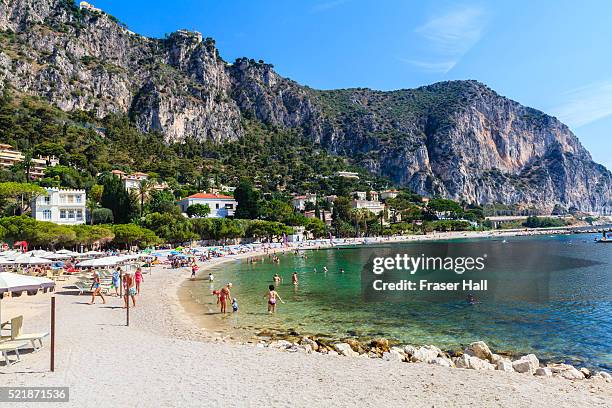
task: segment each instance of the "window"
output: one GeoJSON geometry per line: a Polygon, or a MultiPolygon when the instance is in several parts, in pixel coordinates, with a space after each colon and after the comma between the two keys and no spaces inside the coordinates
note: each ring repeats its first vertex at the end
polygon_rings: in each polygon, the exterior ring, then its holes
{"type": "Polygon", "coordinates": [[[66,195],[62,194],[60,196],[60,203],[66,203],[66,195]]]}
{"type": "Polygon", "coordinates": [[[46,209],[48,210],[43,210],[42,215],[44,220],[51,220],[51,210],[46,209]]]}
{"type": "Polygon", "coordinates": [[[76,203],[81,203],[82,201],[82,197],[80,194],[75,196],[76,200],[76,203]]]}
{"type": "Polygon", "coordinates": [[[219,209],[220,208],[219,203],[216,203],[215,205],[216,207],[214,208],[219,209]]]}
{"type": "Polygon", "coordinates": [[[82,210],[76,210],[76,220],[80,220],[79,221],[83,220],[83,215],[82,210]]]}
{"type": "Polygon", "coordinates": [[[61,209],[63,210],[60,210],[60,219],[66,219],[67,217],[67,213],[65,209],[61,209]]]}
{"type": "Polygon", "coordinates": [[[44,203],[45,205],[49,205],[51,201],[51,197],[48,195],[44,197],[44,203]]]}
{"type": "Polygon", "coordinates": [[[233,204],[225,204],[225,208],[230,210],[233,209],[233,204]]]}
{"type": "Polygon", "coordinates": [[[70,219],[74,219],[75,217],[75,210],[69,210],[68,213],[68,218],[70,219]]]}
{"type": "Polygon", "coordinates": [[[67,198],[67,202],[71,204],[72,203],[74,203],[74,195],[68,195],[67,198]]]}

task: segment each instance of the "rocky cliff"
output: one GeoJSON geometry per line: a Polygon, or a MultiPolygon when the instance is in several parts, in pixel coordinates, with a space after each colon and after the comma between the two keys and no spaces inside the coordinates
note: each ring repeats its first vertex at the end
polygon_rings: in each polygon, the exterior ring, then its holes
{"type": "Polygon", "coordinates": [[[242,118],[256,119],[271,125],[301,129],[303,134],[335,153],[351,156],[364,166],[422,194],[439,195],[471,202],[535,205],[550,210],[556,204],[588,211],[612,212],[612,174],[602,166],[597,165],[568,128],[556,119],[503,97],[476,81],[444,82],[416,89],[382,92],[366,89],[319,91],[300,85],[277,74],[271,65],[244,58],[230,65],[221,59],[212,39],[203,39],[199,33],[180,30],[162,39],[147,38],[131,32],[114,18],[100,11],[79,9],[69,0],[0,0],[0,87],[8,85],[19,91],[43,97],[65,110],[88,110],[101,117],[113,112],[125,112],[142,131],[160,130],[168,142],[179,142],[188,137],[222,142],[243,136],[242,118]]]}

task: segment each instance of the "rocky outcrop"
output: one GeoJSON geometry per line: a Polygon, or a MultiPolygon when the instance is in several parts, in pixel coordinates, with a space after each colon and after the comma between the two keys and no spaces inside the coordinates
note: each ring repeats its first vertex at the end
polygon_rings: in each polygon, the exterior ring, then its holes
{"type": "Polygon", "coordinates": [[[110,113],[127,113],[140,130],[158,132],[169,142],[180,142],[187,138],[206,139],[220,142],[237,139],[245,133],[242,123],[243,118],[261,121],[269,125],[299,129],[304,135],[335,153],[350,156],[359,164],[421,194],[442,196],[480,204],[499,203],[535,206],[545,211],[556,206],[605,213],[612,213],[612,175],[607,169],[593,162],[574,134],[557,119],[503,97],[477,81],[449,81],[415,89],[382,92],[366,89],[317,91],[276,74],[272,65],[243,58],[230,65],[221,59],[213,40],[194,32],[180,30],[162,39],[147,38],[131,32],[113,17],[101,12],[78,9],[71,0],[0,0],[0,88],[8,84],[16,90],[45,98],[64,110],[86,110],[102,117],[110,113]]]}

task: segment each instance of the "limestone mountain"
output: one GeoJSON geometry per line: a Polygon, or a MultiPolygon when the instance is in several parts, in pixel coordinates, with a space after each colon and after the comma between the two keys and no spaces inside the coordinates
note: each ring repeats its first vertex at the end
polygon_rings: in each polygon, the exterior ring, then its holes
{"type": "Polygon", "coordinates": [[[180,30],[162,39],[147,38],[130,31],[113,17],[95,9],[80,9],[70,0],[0,0],[0,87],[9,86],[17,91],[42,97],[64,110],[86,110],[102,117],[112,112],[127,113],[141,131],[161,131],[168,143],[178,143],[187,138],[206,139],[221,143],[245,136],[244,118],[282,127],[294,128],[333,153],[350,156],[369,170],[425,195],[436,195],[483,204],[494,203],[533,205],[550,210],[557,204],[569,208],[606,213],[612,212],[612,175],[607,169],[595,163],[573,133],[557,119],[508,99],[476,81],[450,81],[414,89],[385,92],[367,89],[315,90],[280,76],[269,63],[242,58],[231,64],[221,58],[213,40],[194,32],[180,30]]]}

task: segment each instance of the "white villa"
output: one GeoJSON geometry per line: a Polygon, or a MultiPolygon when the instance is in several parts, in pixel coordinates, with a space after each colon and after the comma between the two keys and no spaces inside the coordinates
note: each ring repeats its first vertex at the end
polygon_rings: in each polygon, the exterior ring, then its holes
{"type": "Polygon", "coordinates": [[[39,221],[50,221],[58,224],[69,225],[84,224],[86,215],[86,190],[51,188],[47,188],[47,195],[37,197],[31,204],[33,218],[39,221]]]}
{"type": "Polygon", "coordinates": [[[207,205],[210,209],[210,213],[207,217],[216,218],[224,218],[228,216],[233,216],[238,203],[234,198],[230,196],[206,193],[198,193],[187,197],[177,202],[183,213],[186,213],[188,207],[195,204],[200,204],[207,205]]]}
{"type": "Polygon", "coordinates": [[[399,193],[400,192],[394,189],[392,190],[386,190],[381,192],[380,194],[380,198],[383,200],[392,199],[397,197],[399,193]]]}
{"type": "Polygon", "coordinates": [[[378,201],[372,201],[356,199],[351,201],[352,208],[359,209],[364,208],[375,214],[379,214],[380,212],[384,211],[384,204],[378,201]]]}
{"type": "MultiPolygon", "coordinates": [[[[21,151],[14,150],[12,146],[8,144],[0,144],[0,167],[7,169],[20,162],[24,161],[25,157],[21,151]]],[[[46,157],[39,156],[38,158],[31,158],[30,163],[30,178],[35,180],[43,177],[45,169],[50,166],[54,166],[59,164],[59,160],[54,156],[46,157]]]]}
{"type": "Polygon", "coordinates": [[[337,173],[336,171],[336,176],[340,177],[356,179],[359,179],[359,176],[357,172],[342,171],[338,171],[337,173]]]}
{"type": "Polygon", "coordinates": [[[299,196],[294,196],[291,201],[294,208],[300,211],[304,211],[306,208],[306,204],[309,203],[316,204],[317,200],[317,195],[315,194],[305,194],[307,195],[299,196]]]}

